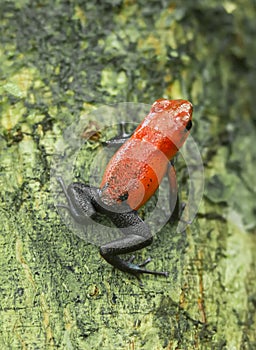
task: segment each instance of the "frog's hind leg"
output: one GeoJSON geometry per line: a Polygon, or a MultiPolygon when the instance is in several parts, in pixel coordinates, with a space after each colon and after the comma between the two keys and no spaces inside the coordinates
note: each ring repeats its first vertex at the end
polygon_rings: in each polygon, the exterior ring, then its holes
{"type": "Polygon", "coordinates": [[[120,270],[130,273],[138,277],[139,274],[144,273],[159,275],[168,276],[168,272],[161,272],[149,270],[145,268],[145,265],[150,262],[151,259],[147,259],[144,263],[138,264],[133,263],[134,257],[128,260],[121,259],[118,255],[123,254],[130,253],[143,248],[151,244],[153,240],[150,230],[148,226],[138,215],[136,211],[132,211],[125,213],[118,213],[114,214],[110,217],[113,222],[125,235],[125,237],[115,240],[106,244],[102,245],[100,249],[100,253],[108,263],[109,263],[120,270]]]}

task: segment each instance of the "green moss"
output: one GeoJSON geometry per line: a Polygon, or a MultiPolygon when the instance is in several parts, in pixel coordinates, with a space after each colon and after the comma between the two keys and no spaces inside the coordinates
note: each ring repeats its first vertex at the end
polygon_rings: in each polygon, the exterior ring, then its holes
{"type": "MultiPolygon", "coordinates": [[[[94,2],[30,1],[1,1],[0,86],[0,196],[0,219],[1,223],[0,246],[1,290],[0,313],[0,344],[2,349],[134,349],[255,348],[255,223],[255,106],[255,38],[254,34],[255,10],[251,1],[221,4],[217,1],[206,2],[170,2],[116,1],[94,2]],[[104,128],[115,121],[116,114],[104,113],[97,119],[97,107],[122,101],[151,103],[161,96],[168,98],[188,98],[194,103],[194,120],[192,134],[200,149],[205,167],[206,189],[197,219],[182,233],[176,233],[176,227],[168,224],[155,237],[153,245],[135,254],[137,262],[152,256],[151,269],[170,271],[170,276],[166,279],[143,276],[144,288],[140,287],[136,279],[112,268],[99,256],[97,247],[81,239],[66,228],[55,208],[50,185],[50,178],[57,142],[62,142],[67,157],[69,152],[62,133],[79,119],[84,121],[85,131],[91,132],[97,127],[105,129],[95,139],[84,144],[74,163],[72,177],[88,179],[90,165],[101,146],[101,141],[114,136],[118,128],[104,128]]],[[[178,158],[176,165],[181,191],[185,202],[187,193],[187,176],[184,163],[178,158]]],[[[152,201],[140,211],[143,216],[154,206],[152,201]]],[[[136,116],[127,117],[137,121],[136,116]]],[[[60,167],[65,170],[66,162],[60,167]]]]}

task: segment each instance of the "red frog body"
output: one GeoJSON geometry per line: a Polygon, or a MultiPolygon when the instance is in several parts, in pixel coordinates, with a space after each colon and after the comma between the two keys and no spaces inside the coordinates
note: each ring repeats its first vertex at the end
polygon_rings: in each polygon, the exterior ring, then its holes
{"type": "Polygon", "coordinates": [[[186,139],[189,133],[185,126],[192,120],[192,104],[185,100],[173,100],[159,99],[153,104],[149,113],[137,128],[133,134],[120,148],[114,155],[108,164],[103,177],[100,187],[103,191],[102,200],[109,204],[112,202],[121,202],[123,198],[127,198],[127,202],[131,208],[136,210],[146,203],[150,197],[154,194],[162,180],[166,172],[168,163],[175,155],[186,139]]]}

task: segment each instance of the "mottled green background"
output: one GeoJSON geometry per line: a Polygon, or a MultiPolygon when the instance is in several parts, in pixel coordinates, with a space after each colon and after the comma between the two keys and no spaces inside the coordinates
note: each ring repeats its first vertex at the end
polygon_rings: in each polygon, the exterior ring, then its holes
{"type": "MultiPolygon", "coordinates": [[[[255,141],[256,43],[256,0],[218,1],[133,1],[60,1],[0,0],[0,87],[1,103],[0,126],[0,233],[0,349],[130,349],[256,349],[256,243],[255,166],[256,156],[255,141]],[[205,167],[205,192],[197,218],[183,234],[177,234],[174,227],[166,225],[157,236],[152,246],[137,253],[138,260],[152,256],[151,269],[171,271],[168,279],[143,275],[144,288],[140,286],[136,279],[114,269],[100,258],[97,247],[78,238],[67,229],[55,209],[50,189],[50,171],[56,143],[62,136],[63,132],[73,121],[102,104],[128,101],[150,104],[159,97],[190,99],[194,106],[194,124],[192,134],[201,152],[205,167]]],[[[86,143],[84,161],[88,166],[101,140],[96,138],[95,142],[86,143]]],[[[186,189],[186,171],[178,162],[179,176],[186,189]]]]}

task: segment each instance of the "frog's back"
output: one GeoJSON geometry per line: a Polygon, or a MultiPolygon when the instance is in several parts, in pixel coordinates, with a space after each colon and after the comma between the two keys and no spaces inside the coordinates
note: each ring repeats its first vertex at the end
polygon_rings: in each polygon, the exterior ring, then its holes
{"type": "Polygon", "coordinates": [[[137,209],[145,203],[155,192],[159,186],[165,173],[169,161],[177,152],[184,142],[187,137],[188,133],[186,126],[192,117],[192,106],[189,101],[181,100],[168,100],[163,99],[155,101],[149,113],[135,131],[131,138],[126,141],[114,155],[111,159],[104,173],[101,185],[103,192],[103,197],[109,204],[119,202],[126,200],[132,209],[137,209]]]}

